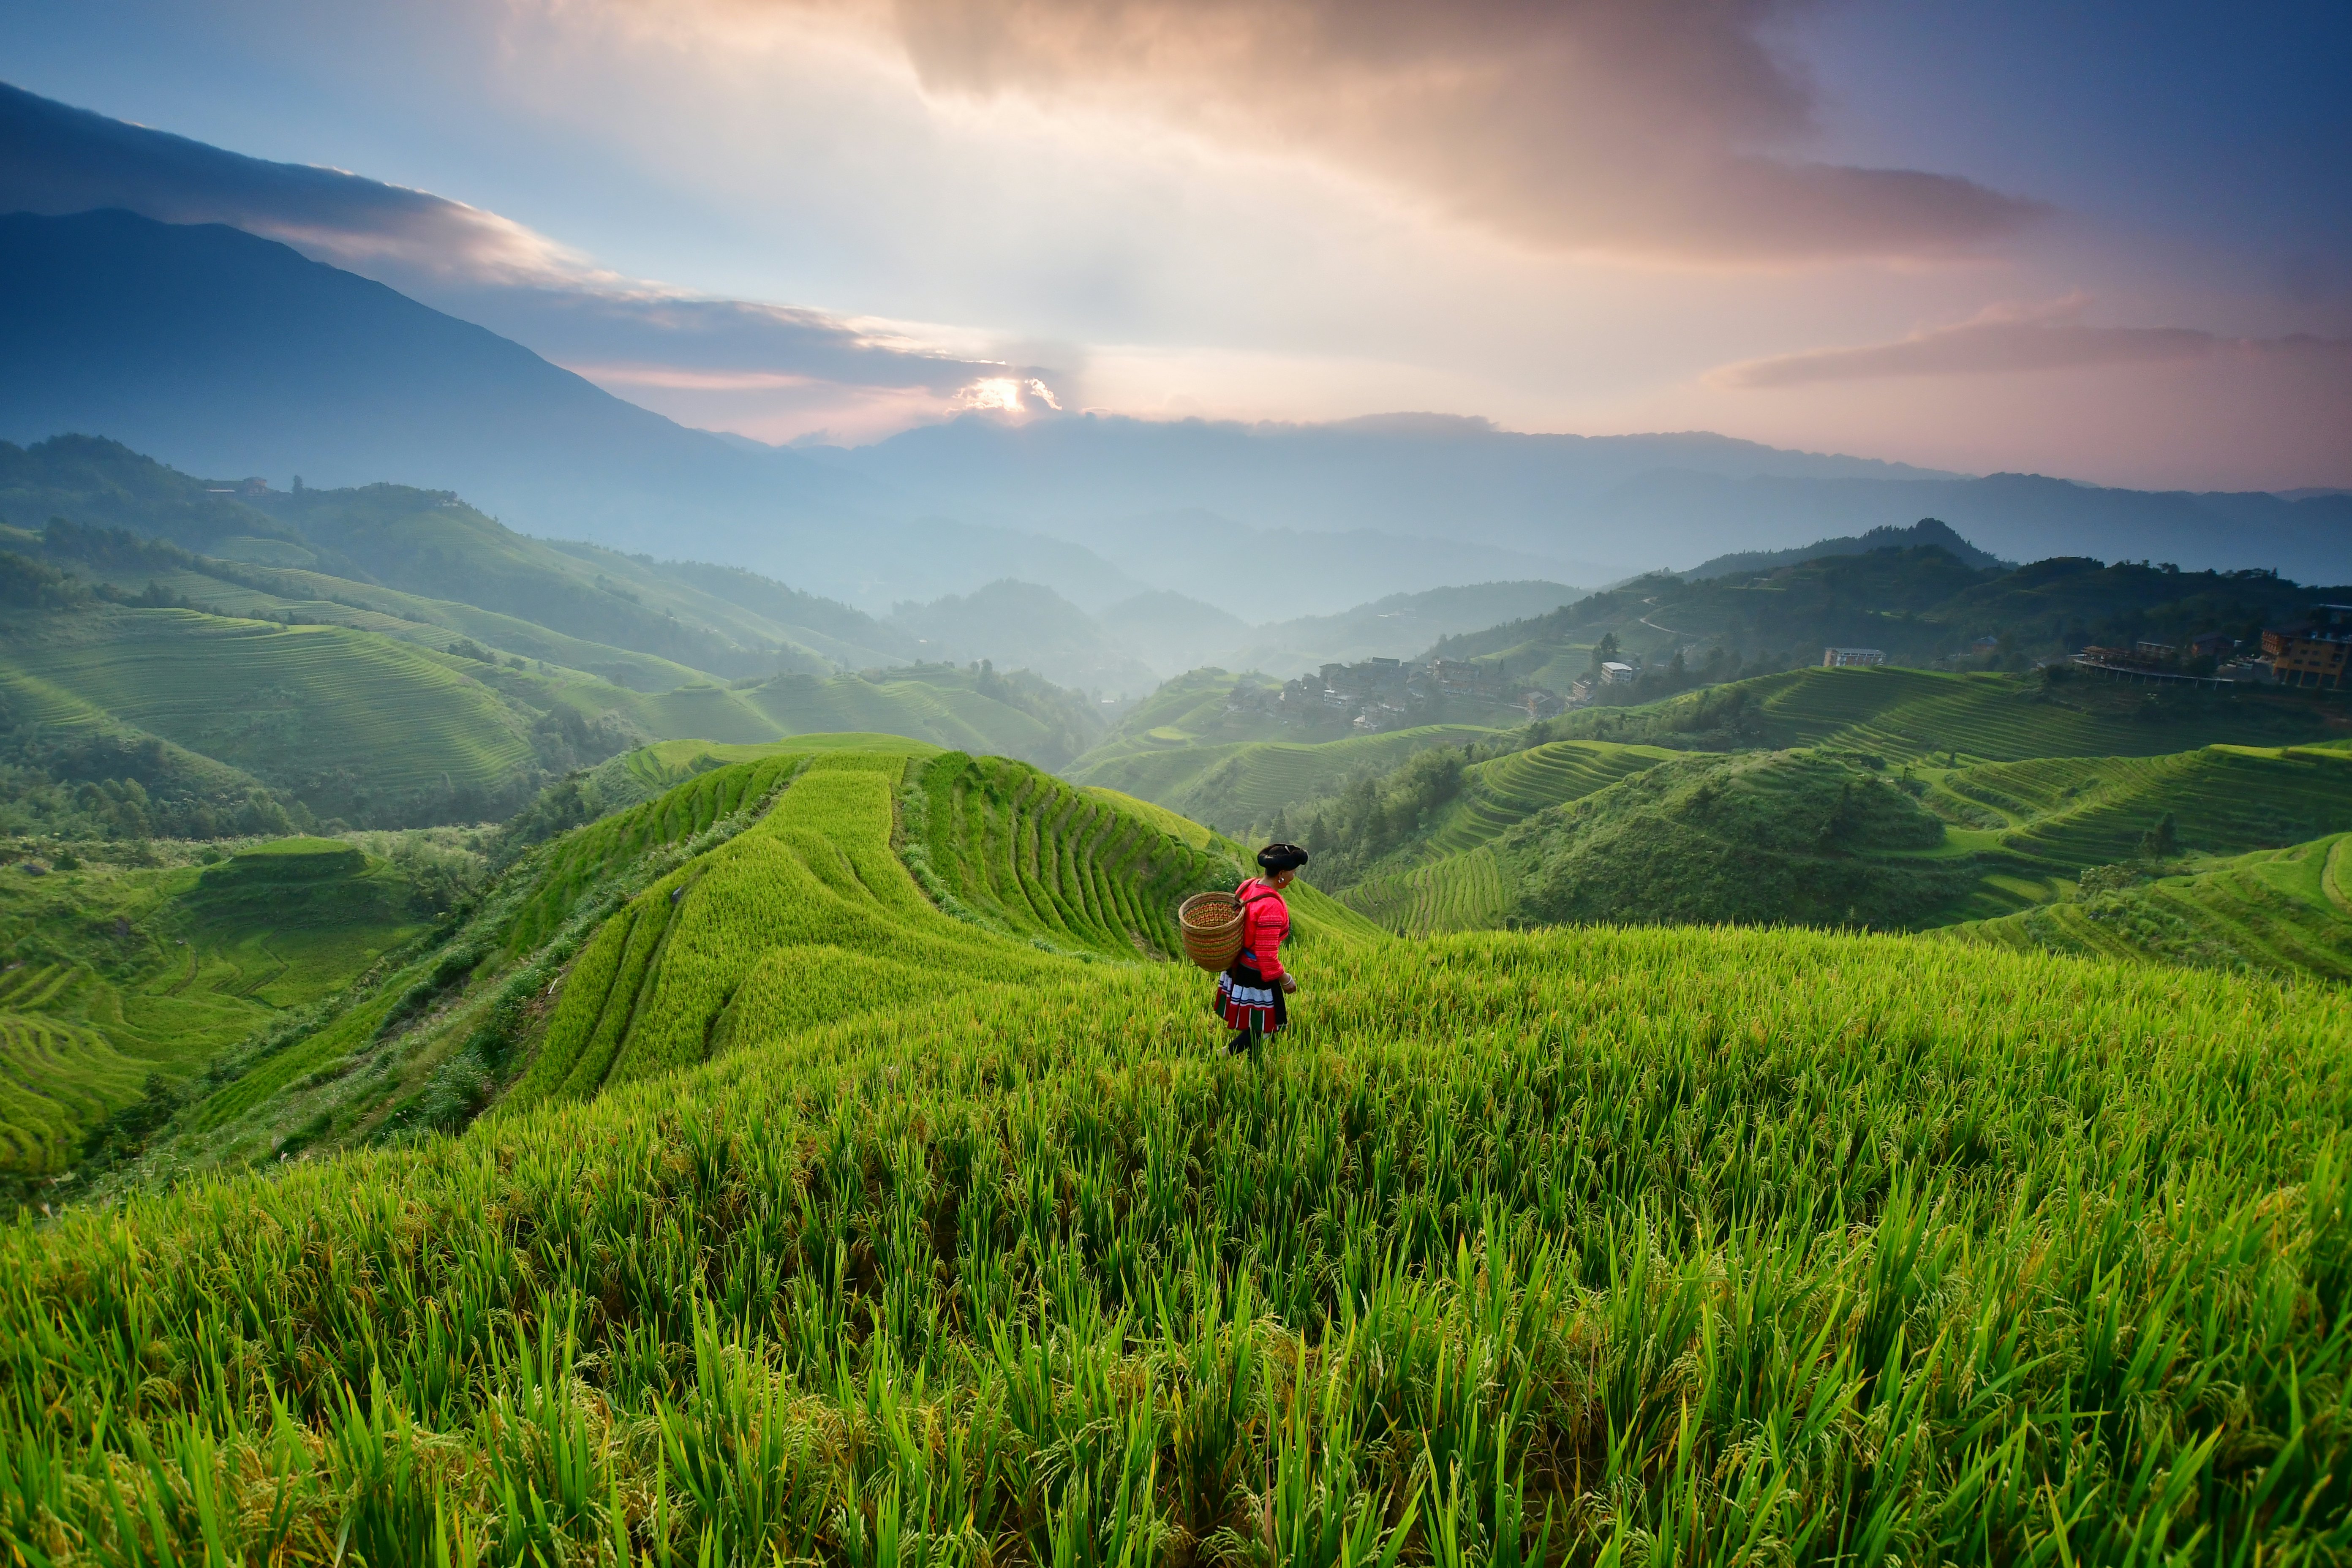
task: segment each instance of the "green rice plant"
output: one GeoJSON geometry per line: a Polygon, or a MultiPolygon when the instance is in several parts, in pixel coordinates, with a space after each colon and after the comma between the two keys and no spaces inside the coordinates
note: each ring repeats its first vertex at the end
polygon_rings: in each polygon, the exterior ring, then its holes
{"type": "MultiPolygon", "coordinates": [[[[1909,939],[1784,931],[1596,928],[1303,948],[1295,1028],[1255,1064],[1219,1054],[1196,978],[1169,964],[1078,963],[938,915],[911,883],[859,895],[936,944],[914,964],[942,983],[824,1021],[751,1019],[709,1062],[494,1113],[465,1135],[205,1182],[0,1233],[0,1537],[22,1560],[939,1562],[1630,1562],[2335,1561],[2352,1547],[2352,1011],[2334,990],[1909,939]]],[[[781,869],[812,906],[876,875],[898,773],[848,758],[797,777],[765,819],[714,849],[670,922],[671,958],[698,895],[781,869]]]]}

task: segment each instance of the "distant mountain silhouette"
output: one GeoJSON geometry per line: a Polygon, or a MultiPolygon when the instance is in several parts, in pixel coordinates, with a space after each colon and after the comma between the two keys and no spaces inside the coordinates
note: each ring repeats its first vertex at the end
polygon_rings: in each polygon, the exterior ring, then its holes
{"type": "MultiPolygon", "coordinates": [[[[1486,552],[1507,552],[1513,574],[1590,584],[1739,552],[1779,551],[1938,517],[1992,554],[2022,562],[2055,554],[2173,561],[2190,569],[2274,568],[2305,582],[2352,578],[2352,496],[2158,493],[2099,488],[2035,475],[1974,478],[1848,457],[1783,450],[1706,432],[1591,437],[1507,432],[1484,420],[1426,415],[1385,416],[1316,426],[1148,420],[1084,414],[1013,424],[984,415],[908,431],[868,447],[820,454],[829,463],[972,521],[1003,518],[1087,542],[1135,572],[1127,541],[1138,519],[1194,510],[1255,530],[1371,531],[1486,552]]],[[[1450,579],[1502,575],[1491,554],[1450,579]]]]}
{"type": "Polygon", "coordinates": [[[715,555],[803,585],[873,603],[950,591],[1013,570],[1098,599],[1132,592],[1136,584],[1083,552],[1011,531],[910,520],[879,484],[781,450],[750,450],[625,402],[508,340],[279,245],[220,225],[168,225],[116,210],[60,216],[0,216],[0,437],[25,444],[63,432],[107,435],[190,471],[335,486],[390,480],[445,487],[527,532],[591,539],[627,550],[715,555]]]}
{"type": "Polygon", "coordinates": [[[1925,516],[1941,520],[1975,546],[2004,560],[2030,562],[2061,555],[2176,563],[2189,570],[2273,569],[2295,581],[2326,583],[2352,580],[2352,496],[2316,495],[2295,500],[2266,493],[2152,492],[2094,487],[2043,476],[2003,474],[1977,479],[1862,480],[1847,479],[1735,478],[1690,472],[1658,472],[1622,484],[1584,510],[1584,525],[1605,537],[1642,542],[1653,564],[1758,549],[1760,545],[1904,526],[1925,516]]]}
{"type": "Polygon", "coordinates": [[[2189,569],[2271,567],[2305,582],[2352,579],[2352,495],[2158,495],[2013,474],[1974,479],[1845,457],[1786,451],[1706,433],[1598,437],[1512,434],[1478,419],[1401,415],[1318,426],[1141,420],[1085,414],[1016,422],[973,415],[853,450],[782,450],[688,428],[609,395],[507,339],[275,243],[219,225],[173,225],[106,209],[61,216],[0,216],[0,438],[26,443],[68,432],[116,437],[187,471],[338,485],[383,480],[448,489],[521,531],[659,554],[709,557],[876,610],[1013,578],[1047,586],[1091,613],[1151,587],[1216,601],[1248,619],[1331,611],[1391,592],[1517,577],[1582,584],[1939,518],[1991,554],[2021,561],[2060,554],[2175,562],[2189,569]]]}
{"type": "Polygon", "coordinates": [[[1884,549],[1907,549],[1926,545],[1936,545],[1967,566],[1979,570],[2015,566],[1975,546],[1937,518],[1923,518],[1908,528],[1879,527],[1862,534],[1818,541],[1811,544],[1779,551],[1748,551],[1717,556],[1679,574],[1687,579],[1699,580],[1737,573],[1762,571],[1831,555],[1855,555],[1884,549]]]}

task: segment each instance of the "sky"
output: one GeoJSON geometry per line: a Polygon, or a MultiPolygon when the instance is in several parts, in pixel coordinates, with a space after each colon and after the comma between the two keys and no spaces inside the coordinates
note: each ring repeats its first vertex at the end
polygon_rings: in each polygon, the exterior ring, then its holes
{"type": "Polygon", "coordinates": [[[100,153],[0,146],[0,194],[61,208],[104,200],[257,228],[511,336],[616,393],[688,423],[770,441],[862,442],[971,406],[1315,422],[1403,409],[1485,416],[1509,428],[1593,434],[1693,429],[1970,472],[2030,471],[2155,489],[2352,487],[2352,10],[2337,5],[1809,0],[618,0],[0,1],[0,79],[26,91],[242,156],[162,158],[160,138],[100,153]]]}

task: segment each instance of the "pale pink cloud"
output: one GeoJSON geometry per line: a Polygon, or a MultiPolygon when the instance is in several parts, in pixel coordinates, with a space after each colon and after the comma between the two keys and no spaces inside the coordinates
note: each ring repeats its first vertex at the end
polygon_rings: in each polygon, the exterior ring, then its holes
{"type": "MultiPolygon", "coordinates": [[[[909,61],[924,90],[939,98],[1011,98],[1152,116],[1250,152],[1307,155],[1402,191],[1423,205],[1547,250],[1739,266],[1865,258],[1932,258],[1979,250],[2033,220],[2041,206],[1946,173],[1837,164],[1806,157],[1811,98],[1804,81],[1763,40],[1769,26],[1809,6],[1808,0],[903,0],[885,9],[866,0],[710,0],[685,10],[758,27],[779,16],[817,16],[871,31],[909,61]]],[[[609,0],[636,17],[675,25],[678,10],[637,0],[609,0]]]]}
{"type": "Polygon", "coordinates": [[[1710,382],[1727,388],[1760,389],[1895,377],[1981,376],[2101,366],[2231,358],[2339,359],[2352,365],[2352,342],[2300,335],[2264,339],[2231,338],[2192,328],[2093,325],[2081,320],[2091,301],[2076,294],[2044,305],[1998,305],[1964,322],[1922,330],[1893,342],[1803,351],[1730,364],[1710,374],[1710,382]]]}

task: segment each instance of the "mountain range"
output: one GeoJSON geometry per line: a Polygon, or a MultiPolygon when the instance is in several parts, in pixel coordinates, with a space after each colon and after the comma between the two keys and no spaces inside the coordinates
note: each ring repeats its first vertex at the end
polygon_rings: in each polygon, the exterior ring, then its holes
{"type": "Polygon", "coordinates": [[[868,609],[965,593],[1005,577],[1043,584],[1096,615],[1149,591],[1176,591],[1255,623],[1336,612],[1399,591],[1517,579],[1589,584],[1939,518],[1998,558],[2027,560],[2056,554],[2171,562],[2188,569],[2264,567],[2309,582],[2352,578],[2352,497],[2340,492],[2162,495],[2013,473],[1974,478],[1849,456],[1790,451],[1703,432],[1595,437],[1508,432],[1481,419],[1408,413],[1321,425],[1147,420],[1109,414],[967,415],[857,447],[778,447],[686,426],[614,396],[517,341],[235,224],[269,226],[218,193],[311,179],[383,201],[428,199],[353,175],[268,163],[0,88],[0,437],[24,444],[68,432],[112,437],[185,471],[347,486],[384,480],[444,488],[525,532],[740,566],[868,609]]]}

